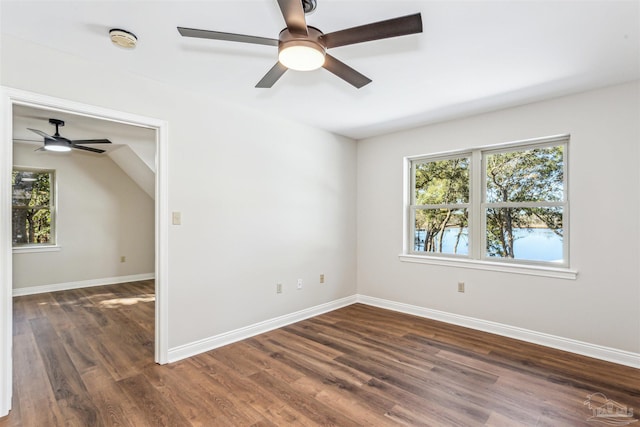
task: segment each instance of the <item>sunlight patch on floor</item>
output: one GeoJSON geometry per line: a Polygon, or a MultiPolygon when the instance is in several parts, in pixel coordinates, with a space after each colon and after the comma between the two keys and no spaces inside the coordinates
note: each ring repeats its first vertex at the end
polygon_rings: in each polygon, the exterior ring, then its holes
{"type": "Polygon", "coordinates": [[[117,298],[101,301],[99,304],[100,306],[108,308],[114,308],[122,306],[127,306],[134,305],[138,303],[151,302],[155,300],[155,295],[151,294],[146,294],[139,296],[135,297],[123,298],[117,298]]]}

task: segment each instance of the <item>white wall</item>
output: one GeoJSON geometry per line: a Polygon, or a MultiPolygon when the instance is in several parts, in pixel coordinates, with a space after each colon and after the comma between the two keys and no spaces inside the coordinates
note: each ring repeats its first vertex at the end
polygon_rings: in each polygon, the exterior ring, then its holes
{"type": "MultiPolygon", "coordinates": [[[[147,194],[153,199],[155,199],[155,169],[150,169],[148,161],[139,156],[138,151],[134,150],[130,145],[124,145],[114,150],[108,152],[108,157],[116,164],[147,194]]],[[[155,150],[153,150],[154,153],[147,157],[155,158],[155,150]]],[[[144,145],[151,146],[156,144],[150,143],[144,145]]]]}
{"type": "Polygon", "coordinates": [[[356,218],[356,144],[351,140],[224,102],[204,88],[202,93],[189,93],[132,75],[121,74],[116,67],[105,69],[80,59],[8,36],[2,36],[2,85],[169,121],[169,209],[182,212],[182,225],[172,227],[169,237],[168,293],[169,349],[245,326],[348,296],[356,294],[356,218]],[[302,291],[293,290],[298,277],[306,282],[302,291]],[[276,282],[284,283],[284,294],[276,295],[276,282]],[[48,62],[65,65],[60,67],[41,67],[48,62]],[[327,282],[321,285],[317,281],[322,272],[327,282]]]}
{"type": "Polygon", "coordinates": [[[633,352],[640,352],[639,227],[639,173],[638,84],[625,85],[357,142],[353,141],[222,101],[207,93],[188,93],[137,76],[121,74],[116,68],[105,70],[83,60],[4,35],[2,42],[2,85],[169,121],[169,210],[182,212],[182,226],[173,226],[169,236],[169,348],[174,348],[262,321],[358,293],[464,315],[633,352]],[[403,263],[397,259],[402,249],[402,156],[476,146],[570,132],[571,267],[580,271],[576,281],[403,263]],[[614,221],[620,229],[609,232],[593,226],[604,218],[614,221]],[[455,292],[459,279],[468,283],[465,295],[455,292]],[[303,291],[293,290],[297,278],[305,279],[303,291]],[[275,294],[276,282],[284,282],[284,294],[275,294]],[[65,63],[65,67],[41,67],[46,62],[65,63]],[[328,280],[321,286],[316,278],[323,272],[328,280]],[[117,82],[117,90],[103,90],[111,82],[117,82]],[[356,257],[356,212],[358,220],[356,257]]]}
{"type": "Polygon", "coordinates": [[[63,153],[34,152],[35,145],[15,143],[14,148],[14,165],[56,170],[57,195],[57,242],[60,252],[13,253],[13,285],[14,289],[143,274],[153,274],[154,267],[154,204],[152,199],[142,190],[106,155],[101,156],[79,152],[63,153]],[[124,264],[119,260],[122,255],[126,257],[124,264]]]}
{"type": "Polygon", "coordinates": [[[640,84],[636,82],[600,90],[359,141],[358,146],[358,290],[360,294],[476,318],[640,354],[640,277],[639,273],[640,177],[638,165],[640,133],[640,84]],[[571,133],[569,148],[570,246],[570,268],[578,270],[578,280],[565,280],[432,265],[404,263],[397,258],[402,251],[403,157],[486,145],[565,133],[571,133]],[[457,293],[457,281],[466,281],[466,293],[457,293]]]}

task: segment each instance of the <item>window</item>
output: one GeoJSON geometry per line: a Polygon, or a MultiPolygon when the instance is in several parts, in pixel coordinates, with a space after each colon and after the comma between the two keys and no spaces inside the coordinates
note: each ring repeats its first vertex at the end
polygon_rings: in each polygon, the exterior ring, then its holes
{"type": "Polygon", "coordinates": [[[433,257],[564,267],[568,267],[568,238],[567,229],[568,209],[566,164],[568,135],[472,150],[468,152],[454,153],[409,158],[410,182],[410,194],[407,212],[408,254],[433,257]]]}
{"type": "Polygon", "coordinates": [[[12,241],[14,247],[28,246],[55,245],[55,216],[54,201],[55,175],[53,170],[42,170],[15,168],[12,175],[12,241]]]}
{"type": "Polygon", "coordinates": [[[468,232],[470,177],[469,173],[470,159],[469,155],[450,158],[422,160],[413,163],[414,201],[412,208],[412,216],[414,227],[414,251],[421,251],[427,253],[444,253],[454,255],[468,255],[468,232]]]}

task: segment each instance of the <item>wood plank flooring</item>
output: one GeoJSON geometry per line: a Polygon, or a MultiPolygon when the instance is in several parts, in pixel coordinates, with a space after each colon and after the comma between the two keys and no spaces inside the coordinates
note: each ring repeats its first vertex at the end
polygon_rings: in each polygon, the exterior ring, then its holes
{"type": "Polygon", "coordinates": [[[19,426],[387,426],[399,425],[444,426],[594,426],[607,424],[586,420],[594,414],[584,403],[588,395],[598,392],[640,414],[640,370],[625,367],[468,329],[357,304],[165,366],[153,363],[154,287],[152,280],[125,284],[19,297],[14,299],[14,398],[12,414],[0,419],[0,427],[19,426]]]}

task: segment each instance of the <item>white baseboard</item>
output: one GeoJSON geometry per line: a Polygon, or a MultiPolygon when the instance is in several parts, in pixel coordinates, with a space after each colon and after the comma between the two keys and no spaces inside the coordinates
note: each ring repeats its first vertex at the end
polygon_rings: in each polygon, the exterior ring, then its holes
{"type": "Polygon", "coordinates": [[[377,307],[453,324],[499,335],[545,346],[607,361],[640,369],[640,354],[565,338],[498,323],[426,308],[392,301],[363,295],[357,295],[357,302],[377,307]]]}
{"type": "Polygon", "coordinates": [[[173,348],[169,349],[168,354],[168,361],[171,363],[245,339],[312,317],[341,308],[348,306],[357,302],[354,295],[309,308],[261,322],[231,331],[173,348]]]}
{"type": "Polygon", "coordinates": [[[13,288],[13,297],[51,292],[74,289],[98,286],[146,280],[155,279],[155,273],[146,273],[142,274],[106,278],[92,279],[88,280],[71,282],[20,288],[13,288]]]}

